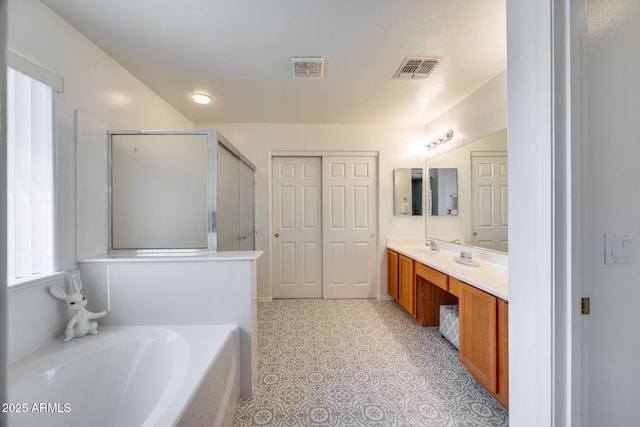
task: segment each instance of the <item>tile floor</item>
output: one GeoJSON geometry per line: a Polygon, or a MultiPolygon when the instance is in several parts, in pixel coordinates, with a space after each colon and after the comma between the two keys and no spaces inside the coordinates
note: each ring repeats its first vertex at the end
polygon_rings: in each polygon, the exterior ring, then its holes
{"type": "Polygon", "coordinates": [[[304,427],[319,426],[465,426],[508,426],[508,412],[476,382],[458,360],[456,349],[438,333],[437,328],[421,328],[394,301],[360,300],[276,300],[269,303],[258,303],[258,342],[259,362],[257,386],[253,397],[242,400],[233,426],[300,426],[304,427]]]}

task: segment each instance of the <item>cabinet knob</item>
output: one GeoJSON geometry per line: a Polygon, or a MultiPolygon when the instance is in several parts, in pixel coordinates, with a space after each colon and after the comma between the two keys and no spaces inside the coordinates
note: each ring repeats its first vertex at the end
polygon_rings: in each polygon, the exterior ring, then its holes
{"type": "Polygon", "coordinates": [[[375,237],[375,233],[370,233],[370,238],[374,238],[375,237]]]}
{"type": "Polygon", "coordinates": [[[279,238],[280,237],[279,233],[275,233],[274,236],[275,238],[279,238]]]}
{"type": "Polygon", "coordinates": [[[473,237],[477,237],[478,233],[474,231],[472,234],[473,237]]]}

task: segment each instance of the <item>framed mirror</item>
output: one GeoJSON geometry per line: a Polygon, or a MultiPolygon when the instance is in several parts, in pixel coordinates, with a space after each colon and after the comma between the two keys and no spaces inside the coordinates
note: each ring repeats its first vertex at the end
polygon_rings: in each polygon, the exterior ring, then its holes
{"type": "MultiPolygon", "coordinates": [[[[503,130],[443,153],[427,158],[426,163],[427,170],[438,169],[457,169],[458,190],[457,195],[457,215],[426,215],[426,237],[507,253],[508,249],[508,176],[507,129],[503,130]]],[[[433,194],[428,194],[430,206],[435,199],[433,194]]]]}
{"type": "Polygon", "coordinates": [[[393,210],[394,216],[421,216],[423,213],[423,169],[419,168],[398,168],[394,170],[394,206],[393,210]]]}

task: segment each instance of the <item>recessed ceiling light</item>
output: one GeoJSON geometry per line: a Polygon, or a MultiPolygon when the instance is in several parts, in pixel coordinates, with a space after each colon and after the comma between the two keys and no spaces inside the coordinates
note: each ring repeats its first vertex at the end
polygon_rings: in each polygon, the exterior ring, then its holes
{"type": "Polygon", "coordinates": [[[193,93],[191,96],[194,102],[205,105],[211,103],[213,99],[212,98],[212,97],[207,94],[201,93],[193,93]]]}

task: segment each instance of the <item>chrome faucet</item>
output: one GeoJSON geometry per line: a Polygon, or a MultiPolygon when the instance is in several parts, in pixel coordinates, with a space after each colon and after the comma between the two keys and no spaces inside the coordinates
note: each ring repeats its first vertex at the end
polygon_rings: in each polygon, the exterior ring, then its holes
{"type": "Polygon", "coordinates": [[[436,241],[430,239],[426,241],[425,245],[430,247],[432,251],[438,251],[440,250],[437,245],[436,241]]]}

